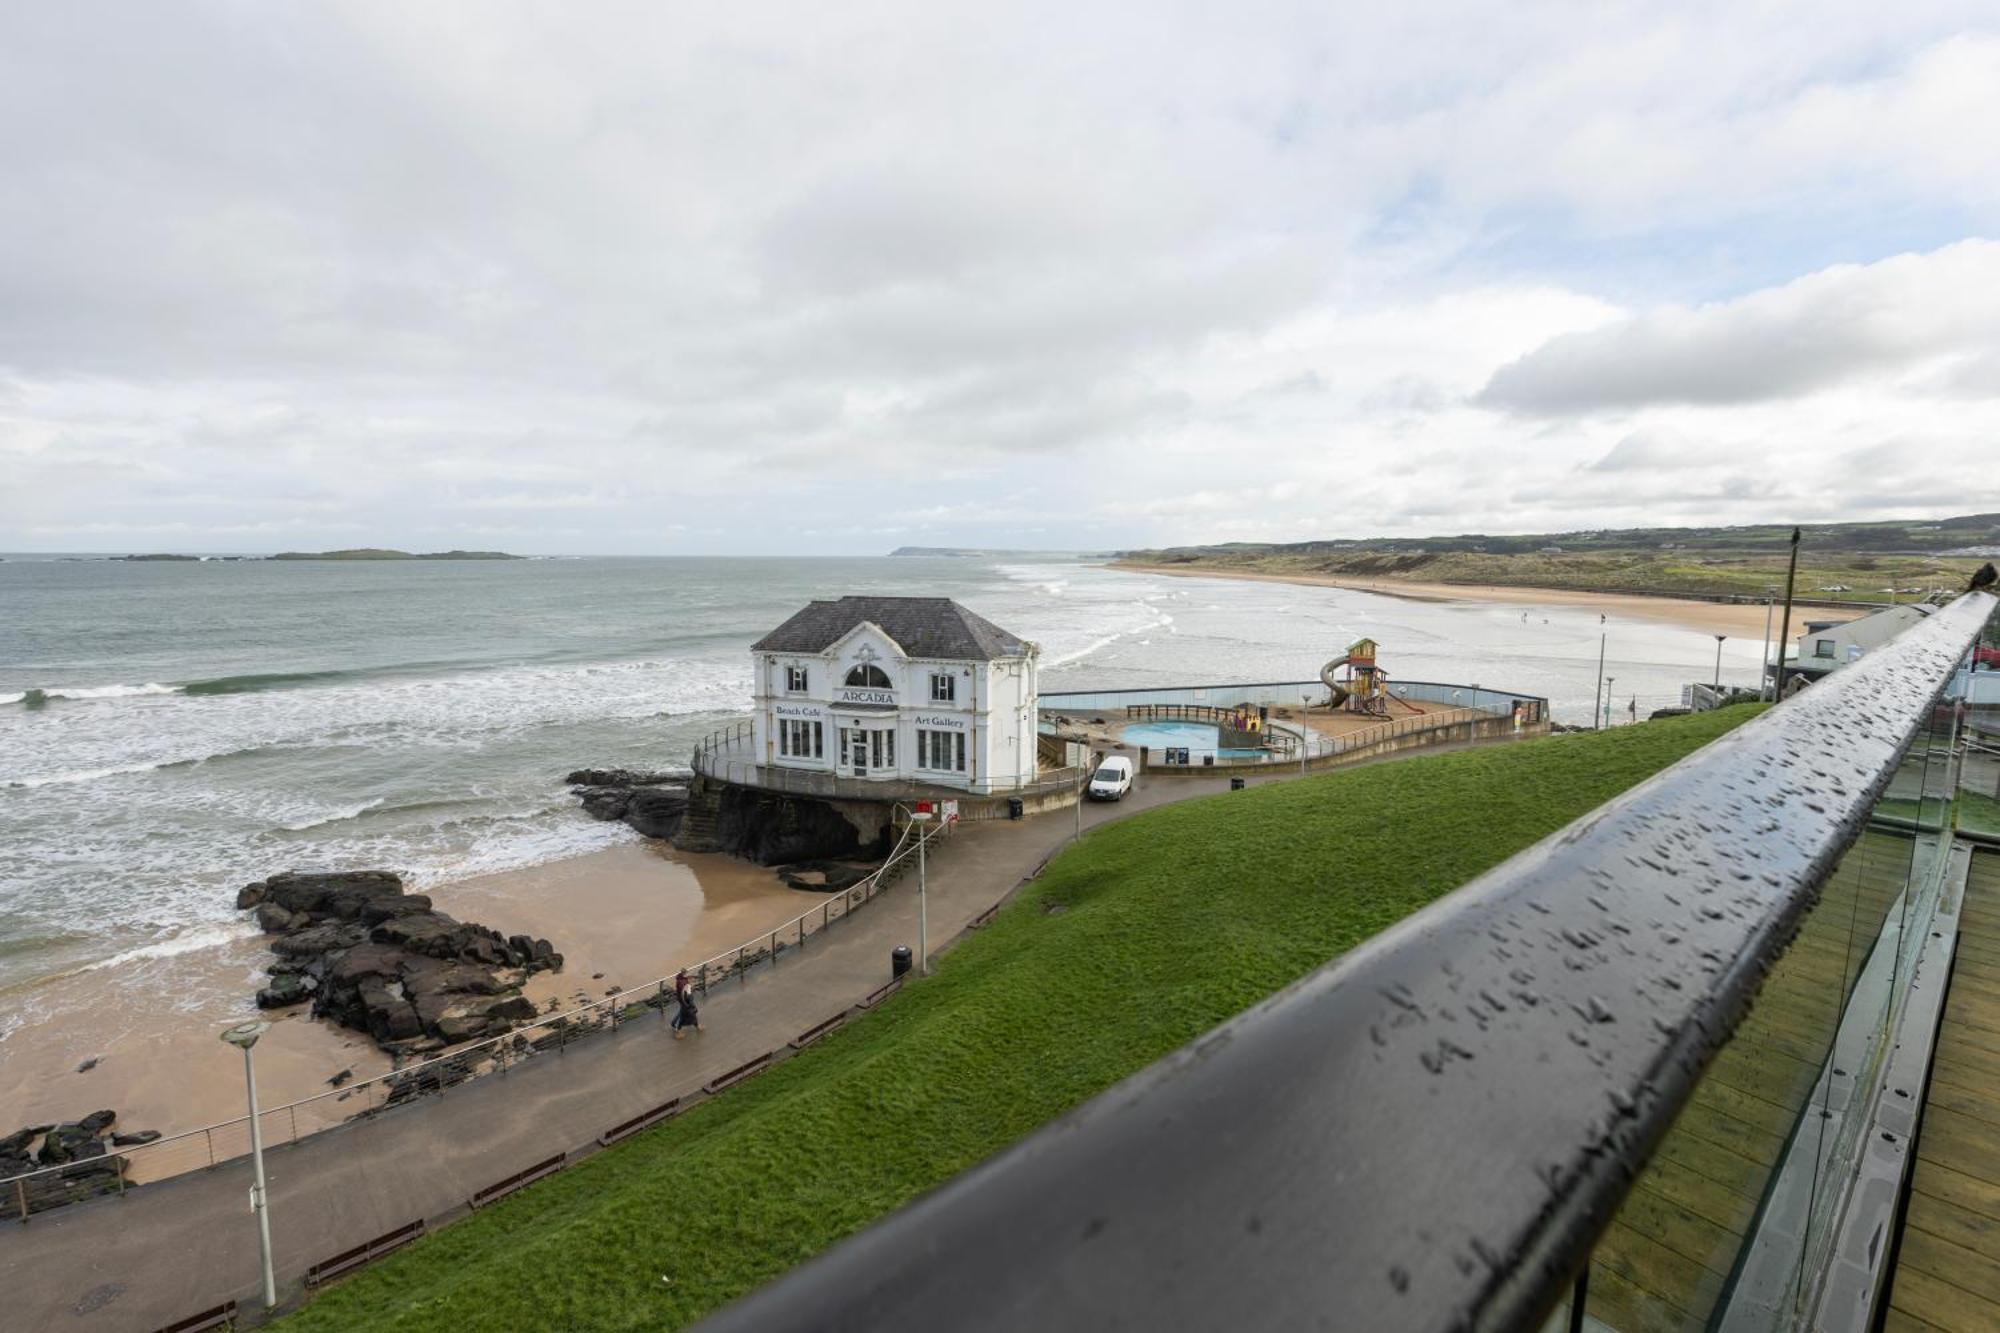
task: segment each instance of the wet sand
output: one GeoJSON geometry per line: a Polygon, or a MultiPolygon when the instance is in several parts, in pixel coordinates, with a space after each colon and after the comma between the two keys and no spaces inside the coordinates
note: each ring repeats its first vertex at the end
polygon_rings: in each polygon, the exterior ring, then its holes
{"type": "MultiPolygon", "coordinates": [[[[1156,565],[1119,561],[1108,567],[1132,572],[1181,577],[1285,583],[1306,586],[1336,587],[1416,600],[1534,606],[1582,606],[1621,616],[1664,622],[1712,634],[1759,638],[1765,631],[1766,610],[1763,604],[1714,603],[1696,600],[1509,586],[1444,584],[1398,580],[1365,580],[1304,573],[1286,574],[1156,565]]],[[[1802,632],[1804,620],[1844,622],[1872,611],[1875,607],[1813,607],[1808,611],[1794,605],[1792,635],[1802,632]]],[[[1782,605],[1772,614],[1771,633],[1776,636],[1782,605]]]]}
{"type": "MultiPolygon", "coordinates": [[[[12,996],[48,1016],[0,1039],[0,1134],[30,1124],[75,1120],[97,1109],[116,1109],[121,1130],[153,1129],[169,1135],[242,1115],[245,1102],[241,1056],[217,1039],[223,1028],[261,1015],[275,1024],[255,1048],[260,1101],[267,1108],[327,1091],[329,1078],[346,1069],[358,1080],[389,1071],[392,1063],[364,1036],[306,1016],[306,1007],[258,1015],[252,999],[270,955],[262,935],[112,973],[103,969],[70,974],[12,996]],[[196,997],[179,1009],[166,1001],[172,996],[196,997]],[[94,1057],[99,1063],[86,1073],[77,1066],[94,1057]]],[[[680,854],[658,843],[636,841],[583,856],[425,887],[438,909],[460,918],[549,939],[566,958],[562,972],[535,976],[526,992],[539,1003],[637,987],[742,943],[808,910],[821,896],[788,889],[770,870],[725,856],[680,854]]],[[[332,1118],[344,1111],[330,1100],[323,1109],[332,1118]]]]}

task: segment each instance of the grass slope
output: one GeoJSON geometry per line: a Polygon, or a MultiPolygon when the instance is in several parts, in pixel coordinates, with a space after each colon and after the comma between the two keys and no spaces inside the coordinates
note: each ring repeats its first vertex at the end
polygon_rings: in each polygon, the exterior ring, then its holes
{"type": "Polygon", "coordinates": [[[688,1323],[952,1176],[1752,716],[1755,706],[1507,746],[1463,751],[1314,777],[1160,808],[1100,830],[1059,859],[991,924],[943,957],[937,976],[744,1086],[451,1227],[336,1287],[284,1322],[285,1329],[651,1329],[688,1323]]]}

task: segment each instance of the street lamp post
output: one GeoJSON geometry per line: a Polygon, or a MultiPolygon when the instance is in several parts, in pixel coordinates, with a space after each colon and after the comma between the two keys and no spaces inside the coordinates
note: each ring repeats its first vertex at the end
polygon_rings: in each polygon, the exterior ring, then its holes
{"type": "Polygon", "coordinates": [[[1714,677],[1712,687],[1719,699],[1719,677],[1722,647],[1727,636],[1723,634],[1715,634],[1714,637],[1717,643],[1717,650],[1714,677]]]}
{"type": "Polygon", "coordinates": [[[266,1021],[250,1021],[231,1028],[220,1035],[222,1040],[241,1049],[244,1057],[254,1175],[254,1184],[250,1196],[259,1229],[264,1304],[268,1310],[277,1304],[268,1213],[268,1200],[259,1112],[251,1051],[257,1041],[271,1025],[266,1021]]]}
{"type": "Polygon", "coordinates": [[[931,817],[927,802],[918,802],[916,810],[912,812],[911,819],[919,825],[917,831],[919,842],[919,921],[917,966],[919,975],[928,977],[927,885],[926,842],[927,824],[931,817]]]}
{"type": "Polygon", "coordinates": [[[1607,728],[1610,724],[1612,701],[1612,689],[1615,684],[1615,677],[1605,677],[1605,689],[1603,701],[1604,724],[1607,728]]]}
{"type": "Polygon", "coordinates": [[[1771,624],[1776,592],[1776,585],[1767,585],[1765,590],[1767,599],[1767,612],[1764,630],[1764,644],[1760,661],[1759,700],[1764,699],[1770,672],[1770,646],[1771,624]]]}
{"type": "MultiPolygon", "coordinates": [[[[1599,703],[1603,700],[1604,680],[1605,652],[1608,634],[1600,633],[1600,658],[1598,668],[1598,682],[1593,702],[1593,729],[1598,726],[1599,703]]],[[[1605,702],[1605,711],[1608,717],[1608,702],[1605,702]]]]}

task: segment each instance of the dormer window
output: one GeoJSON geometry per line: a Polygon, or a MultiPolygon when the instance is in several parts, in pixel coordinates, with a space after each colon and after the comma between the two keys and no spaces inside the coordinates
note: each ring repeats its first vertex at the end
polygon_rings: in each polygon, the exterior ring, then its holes
{"type": "Polygon", "coordinates": [[[950,703],[955,701],[955,687],[956,677],[948,673],[933,673],[930,678],[932,703],[950,703]]]}
{"type": "Polygon", "coordinates": [[[893,688],[890,679],[886,672],[876,665],[863,663],[852,668],[845,678],[845,684],[852,688],[866,688],[887,690],[893,688]]]}
{"type": "Polygon", "coordinates": [[[803,693],[808,690],[809,682],[808,668],[803,666],[789,665],[785,669],[786,689],[788,693],[803,693]]]}

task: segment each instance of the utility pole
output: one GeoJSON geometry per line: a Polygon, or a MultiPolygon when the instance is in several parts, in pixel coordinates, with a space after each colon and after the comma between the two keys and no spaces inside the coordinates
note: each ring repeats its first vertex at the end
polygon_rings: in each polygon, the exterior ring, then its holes
{"type": "Polygon", "coordinates": [[[1603,694],[1604,682],[1605,649],[1607,634],[1600,633],[1600,658],[1598,666],[1597,681],[1593,704],[1593,729],[1599,729],[1599,709],[1603,694]]]}
{"type": "Polygon", "coordinates": [[[1797,562],[1802,530],[1796,525],[1790,538],[1790,554],[1785,589],[1784,606],[1779,635],[1776,643],[1777,663],[1774,679],[1774,700],[1782,701],[1785,679],[1786,642],[1789,638],[1789,628],[1793,602],[1797,562]]]}
{"type": "Polygon", "coordinates": [[[1607,677],[1603,701],[1604,724],[1608,729],[1612,708],[1612,696],[1611,689],[1615,684],[1615,677],[1607,677]]]}
{"type": "Polygon", "coordinates": [[[1723,644],[1727,636],[1722,634],[1714,634],[1717,644],[1717,651],[1714,676],[1712,688],[1716,693],[1719,702],[1719,676],[1722,650],[1723,644]]]}

